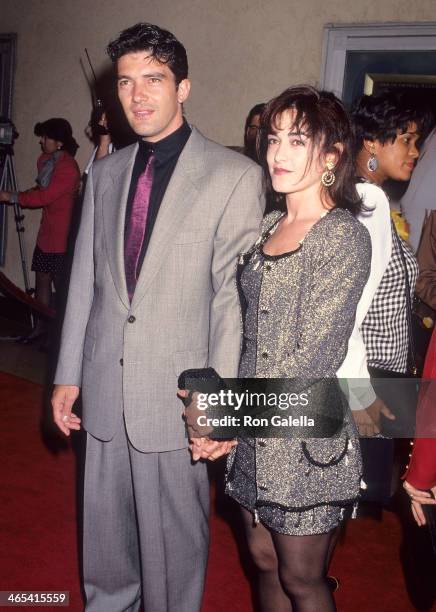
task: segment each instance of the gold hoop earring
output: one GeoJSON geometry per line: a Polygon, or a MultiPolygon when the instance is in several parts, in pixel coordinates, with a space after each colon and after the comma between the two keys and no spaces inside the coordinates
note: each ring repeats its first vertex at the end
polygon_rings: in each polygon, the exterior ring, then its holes
{"type": "Polygon", "coordinates": [[[327,188],[331,187],[334,183],[336,179],[335,173],[333,172],[334,164],[334,163],[330,161],[326,163],[326,169],[323,173],[321,177],[321,182],[323,186],[327,188]]]}

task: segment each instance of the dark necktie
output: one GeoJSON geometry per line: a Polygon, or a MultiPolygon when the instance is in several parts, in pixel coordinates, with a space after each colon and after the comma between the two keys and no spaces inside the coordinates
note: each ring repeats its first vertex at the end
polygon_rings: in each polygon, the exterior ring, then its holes
{"type": "Polygon", "coordinates": [[[148,211],[153,179],[154,154],[151,154],[149,158],[145,169],[138,179],[126,236],[124,249],[126,281],[128,294],[131,302],[135,290],[137,279],[137,266],[144,238],[148,211]]]}

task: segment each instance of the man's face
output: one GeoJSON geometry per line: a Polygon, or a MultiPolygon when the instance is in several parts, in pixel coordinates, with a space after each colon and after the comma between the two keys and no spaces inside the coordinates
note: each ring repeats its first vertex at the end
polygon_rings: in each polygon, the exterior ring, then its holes
{"type": "Polygon", "coordinates": [[[117,62],[118,95],[126,117],[132,129],[137,135],[150,142],[156,142],[169,135],[181,126],[183,122],[182,105],[189,95],[190,85],[188,78],[182,81],[176,86],[175,77],[170,68],[165,64],[161,63],[150,57],[147,51],[140,51],[124,54],[117,62]]]}
{"type": "Polygon", "coordinates": [[[251,148],[249,149],[255,150],[257,136],[260,125],[260,114],[258,114],[253,116],[250,123],[247,127],[246,134],[246,139],[247,145],[251,148]]]}

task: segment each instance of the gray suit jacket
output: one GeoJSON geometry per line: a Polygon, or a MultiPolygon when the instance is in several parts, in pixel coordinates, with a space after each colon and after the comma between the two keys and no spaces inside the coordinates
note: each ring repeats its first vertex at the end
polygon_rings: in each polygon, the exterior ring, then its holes
{"type": "Polygon", "coordinates": [[[180,156],[162,202],[131,304],[127,294],[124,267],[124,223],[126,204],[137,145],[130,146],[96,163],[88,179],[80,230],[77,240],[55,383],[82,386],[84,428],[100,440],[110,440],[120,428],[123,411],[130,440],[137,449],[146,452],[174,450],[188,446],[181,416],[183,407],[176,395],[177,377],[183,369],[213,366],[223,377],[237,376],[240,347],[240,312],[235,279],[237,256],[251,245],[257,236],[263,209],[260,169],[248,159],[205,138],[194,128],[180,156]]]}

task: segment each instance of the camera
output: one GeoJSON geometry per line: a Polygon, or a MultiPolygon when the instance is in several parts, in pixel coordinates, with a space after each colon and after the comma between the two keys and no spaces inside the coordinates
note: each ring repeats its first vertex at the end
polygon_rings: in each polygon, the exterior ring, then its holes
{"type": "Polygon", "coordinates": [[[16,138],[18,138],[19,134],[16,130],[15,125],[9,120],[2,117],[0,119],[0,146],[12,146],[16,138]]]}
{"type": "Polygon", "coordinates": [[[102,101],[98,98],[92,111],[91,116],[89,123],[90,128],[91,127],[93,135],[96,136],[106,135],[109,134],[109,130],[104,126],[99,124],[102,117],[105,112],[102,101]]]}

